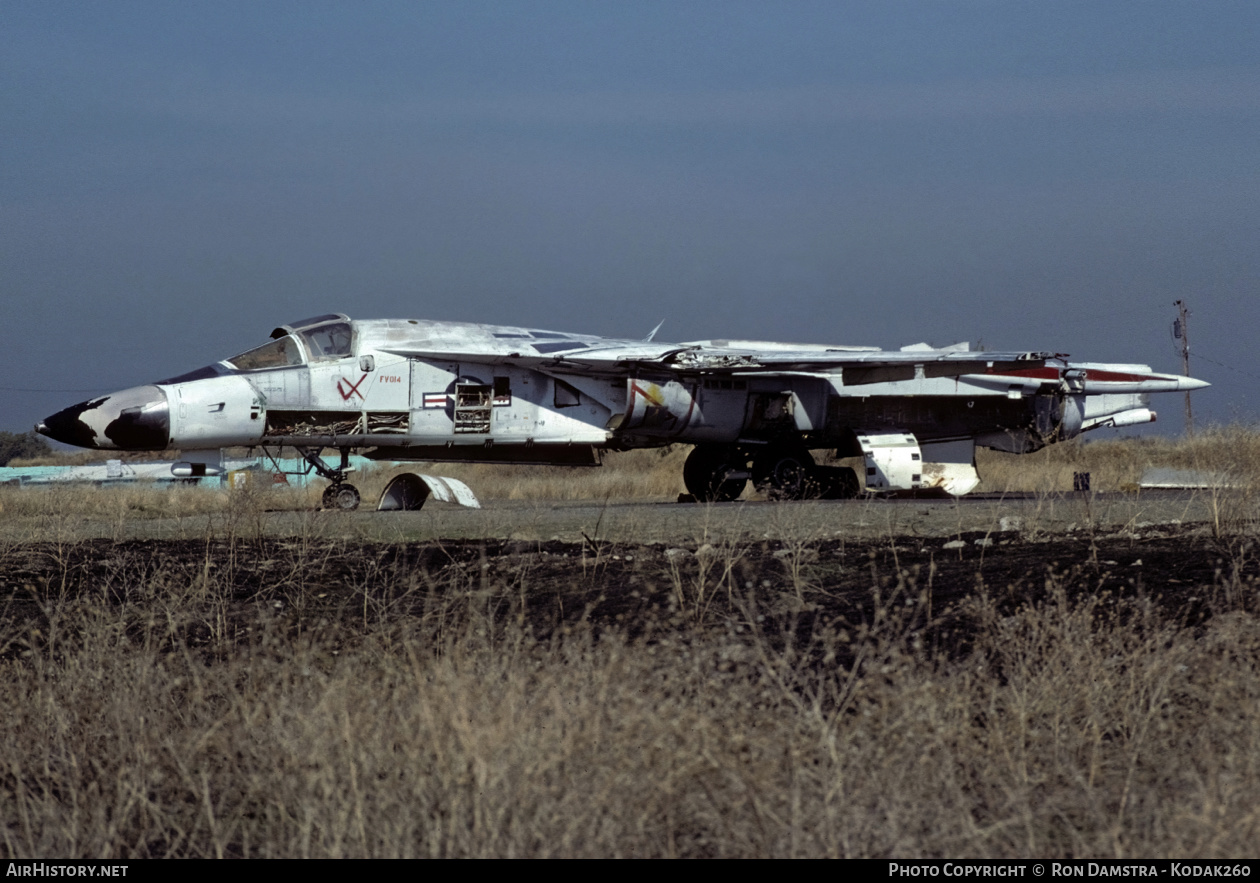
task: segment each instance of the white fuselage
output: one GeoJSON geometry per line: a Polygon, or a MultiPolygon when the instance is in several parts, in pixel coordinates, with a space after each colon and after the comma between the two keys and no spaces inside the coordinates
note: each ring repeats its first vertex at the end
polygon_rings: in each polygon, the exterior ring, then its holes
{"type": "Polygon", "coordinates": [[[1143,365],[1072,364],[1049,354],[997,354],[913,347],[898,351],[737,341],[674,344],[619,340],[511,327],[414,320],[360,320],[334,315],[276,329],[270,343],[189,374],[82,403],[47,418],[39,430],[61,441],[88,447],[138,450],[197,449],[256,445],[375,449],[393,459],[587,463],[595,450],[680,443],[754,447],[791,441],[806,448],[835,447],[846,453],[918,464],[934,451],[964,463],[974,444],[1023,453],[1096,427],[1151,421],[1148,393],[1197,388],[1202,382],[1155,373],[1143,365]]]}

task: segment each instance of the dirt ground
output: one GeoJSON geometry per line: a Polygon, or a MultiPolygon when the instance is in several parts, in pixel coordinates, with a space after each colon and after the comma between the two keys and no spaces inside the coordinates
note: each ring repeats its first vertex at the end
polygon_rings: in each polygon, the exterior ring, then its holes
{"type": "Polygon", "coordinates": [[[50,512],[8,522],[33,533],[0,538],[0,659],[6,673],[5,855],[676,855],[1247,856],[1256,841],[1259,570],[1248,500],[1169,495],[702,505],[495,504],[477,512],[436,506],[414,513],[268,511],[241,496],[228,509],[165,520],[50,512]]]}
{"type": "MultiPolygon", "coordinates": [[[[1108,527],[1080,522],[1068,533],[1050,534],[1035,530],[945,530],[949,518],[970,525],[957,506],[940,509],[933,533],[918,501],[882,507],[765,506],[765,525],[739,512],[744,531],[723,535],[712,525],[693,525],[688,538],[638,542],[605,538],[624,531],[616,516],[579,528],[579,540],[506,538],[395,540],[301,535],[137,540],[10,545],[0,572],[0,618],[13,636],[46,619],[50,601],[88,597],[116,604],[143,602],[135,593],[163,586],[213,593],[222,606],[221,635],[237,622],[245,632],[263,609],[301,629],[332,621],[352,630],[369,616],[425,616],[436,604],[482,600],[529,624],[540,638],[579,620],[636,635],[659,628],[682,629],[721,623],[796,635],[857,628],[890,605],[914,609],[906,625],[921,631],[924,648],[952,656],[968,649],[968,599],[985,592],[1007,609],[1042,599],[1057,586],[1106,598],[1146,598],[1166,615],[1192,626],[1257,589],[1260,567],[1249,542],[1215,539],[1208,525],[1147,524],[1134,518],[1108,527]],[[869,519],[883,536],[838,536],[836,514],[869,519]],[[827,526],[826,536],[801,531],[800,518],[827,526]],[[791,516],[795,533],[770,537],[791,516]],[[886,533],[895,514],[900,531],[886,533]]],[[[384,519],[373,512],[334,522],[344,528],[384,519]]],[[[205,627],[187,633],[190,645],[209,645],[212,637],[205,627]]],[[[662,525],[635,521],[652,537],[662,525]]],[[[21,653],[19,641],[7,644],[4,653],[21,653]]],[[[540,533],[570,529],[553,523],[540,533]]],[[[418,516],[404,516],[402,523],[421,524],[418,516]]],[[[560,522],[576,516],[567,507],[560,522]]]]}
{"type": "Polygon", "coordinates": [[[942,538],[969,532],[992,533],[1015,532],[1028,539],[1076,533],[1137,533],[1166,528],[1189,534],[1238,532],[1238,503],[1209,491],[1148,491],[1140,493],[974,495],[963,498],[875,498],[839,501],[780,502],[756,501],[710,504],[668,502],[490,501],[481,510],[430,502],[419,512],[377,512],[367,507],[351,512],[272,508],[264,496],[241,507],[173,518],[120,515],[95,518],[59,513],[0,521],[0,542],[19,543],[52,533],[66,540],[188,539],[204,536],[256,535],[395,542],[461,539],[685,544],[750,539],[787,540],[871,540],[898,537],[942,538]]]}
{"type": "MultiPolygon", "coordinates": [[[[1130,532],[1166,527],[1190,532],[1221,520],[1221,504],[1202,492],[1150,492],[1143,494],[1068,494],[981,496],[961,498],[872,498],[846,501],[772,502],[743,502],[716,504],[659,503],[496,503],[477,511],[437,503],[417,513],[353,512],[338,529],[346,535],[383,539],[482,538],[578,541],[584,539],[668,543],[749,537],[760,539],[880,539],[892,536],[948,537],[967,532],[996,533],[1010,530],[1033,537],[1077,531],[1130,532]]],[[[293,530],[302,517],[293,515],[277,517],[275,528],[293,530]]]]}

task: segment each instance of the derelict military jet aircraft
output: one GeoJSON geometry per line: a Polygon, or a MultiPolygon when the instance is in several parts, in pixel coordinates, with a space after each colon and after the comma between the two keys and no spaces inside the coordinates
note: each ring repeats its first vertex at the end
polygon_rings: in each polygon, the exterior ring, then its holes
{"type": "MultiPolygon", "coordinates": [[[[773,496],[793,498],[935,488],[960,496],[979,484],[974,455],[976,445],[1023,454],[1094,428],[1151,422],[1148,394],[1198,389],[1209,384],[1189,377],[1158,374],[1145,365],[1069,362],[1065,355],[1042,352],[973,352],[964,344],[937,350],[922,343],[899,350],[734,340],[662,343],[480,324],[415,320],[356,320],[334,313],[280,326],[262,346],[186,374],[82,402],[44,419],[36,431],[61,442],[88,448],[139,451],[181,450],[184,459],[172,467],[176,475],[214,474],[225,446],[293,447],[331,484],[323,496],[326,507],[354,509],[360,495],[346,480],[349,452],[361,448],[370,459],[599,466],[601,451],[684,443],[695,445],[682,470],[685,486],[699,500],[734,500],[750,481],[773,496]],[[834,449],[837,457],[862,456],[865,471],[814,465],[813,449],[834,449]],[[340,466],[324,463],[323,449],[339,451],[340,466]]],[[[403,493],[391,508],[412,508],[403,493]]]]}

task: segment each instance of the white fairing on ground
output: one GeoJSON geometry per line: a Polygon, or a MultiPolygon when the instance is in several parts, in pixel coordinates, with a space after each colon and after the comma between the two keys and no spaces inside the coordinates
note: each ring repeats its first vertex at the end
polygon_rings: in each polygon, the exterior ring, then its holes
{"type": "Polygon", "coordinates": [[[970,439],[922,445],[923,465],[923,485],[927,488],[940,490],[953,496],[961,496],[969,493],[979,485],[980,479],[975,463],[975,442],[970,439]]]}
{"type": "Polygon", "coordinates": [[[857,439],[864,453],[865,475],[865,484],[868,489],[881,491],[890,490],[917,489],[924,486],[922,480],[923,466],[920,446],[913,435],[902,433],[875,435],[858,435],[857,439]]]}
{"type": "Polygon", "coordinates": [[[480,508],[479,502],[467,484],[453,478],[412,473],[404,473],[392,479],[383,492],[377,507],[377,511],[418,511],[430,497],[440,502],[451,503],[470,508],[480,508]]]}

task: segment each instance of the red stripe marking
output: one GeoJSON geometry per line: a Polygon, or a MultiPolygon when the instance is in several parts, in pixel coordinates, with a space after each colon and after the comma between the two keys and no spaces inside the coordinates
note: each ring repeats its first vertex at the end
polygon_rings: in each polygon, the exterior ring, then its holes
{"type": "Polygon", "coordinates": [[[1086,372],[1086,379],[1098,382],[1141,382],[1156,379],[1161,379],[1157,375],[1149,374],[1142,374],[1142,375],[1126,373],[1095,370],[1090,370],[1086,372]]]}
{"type": "Polygon", "coordinates": [[[1001,371],[990,368],[985,373],[999,376],[1006,376],[1025,377],[1036,379],[1058,380],[1060,376],[1059,369],[1051,367],[1042,367],[1040,368],[1034,368],[1020,369],[1008,371],[1001,371]]]}

